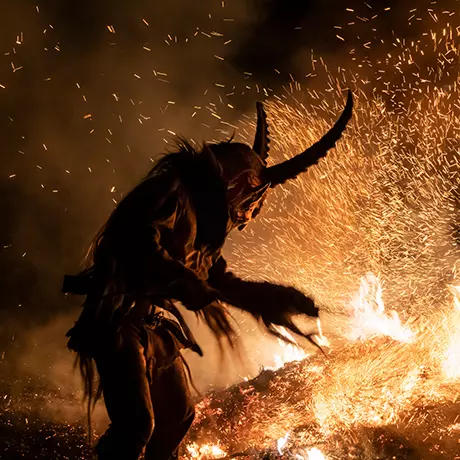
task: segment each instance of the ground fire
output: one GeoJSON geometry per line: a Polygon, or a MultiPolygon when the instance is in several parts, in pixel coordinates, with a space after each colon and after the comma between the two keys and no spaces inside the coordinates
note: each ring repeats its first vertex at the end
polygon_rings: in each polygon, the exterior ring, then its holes
{"type": "MultiPolygon", "coordinates": [[[[450,285],[451,307],[437,321],[421,319],[402,321],[395,311],[386,311],[381,283],[376,275],[369,273],[362,278],[356,296],[350,300],[349,316],[341,319],[341,334],[330,333],[330,344],[323,336],[319,343],[326,344],[326,357],[319,353],[307,355],[303,349],[280,342],[280,353],[275,360],[276,366],[264,370],[255,378],[226,389],[205,395],[197,404],[197,418],[183,449],[183,459],[246,458],[250,459],[285,458],[315,460],[352,458],[361,459],[388,459],[457,458],[460,439],[460,429],[458,393],[460,370],[458,358],[458,344],[460,333],[460,287],[450,285]]],[[[46,421],[37,406],[44,405],[47,398],[58,399],[63,396],[43,390],[39,394],[23,393],[3,402],[3,421],[10,420],[5,436],[9,437],[10,448],[19,456],[33,452],[33,444],[16,442],[12,434],[19,430],[26,434],[24,441],[46,437],[50,450],[59,449],[69,455],[86,450],[83,444],[84,426],[80,424],[70,426],[46,421]]],[[[39,458],[45,458],[49,454],[45,445],[39,458]]]]}
{"type": "Polygon", "coordinates": [[[349,343],[341,342],[340,350],[330,348],[326,359],[319,354],[288,363],[276,371],[266,369],[255,379],[222,392],[205,397],[199,404],[199,417],[190,436],[187,458],[224,458],[229,457],[315,459],[368,458],[390,458],[407,459],[430,458],[454,458],[459,449],[458,378],[460,367],[454,362],[458,353],[458,336],[460,325],[458,312],[459,292],[458,287],[452,287],[452,309],[434,325],[420,320],[403,325],[396,312],[385,312],[380,282],[375,275],[369,274],[363,278],[358,295],[351,304],[351,314],[348,326],[349,343]],[[436,437],[438,441],[433,448],[432,442],[436,437]],[[211,441],[202,444],[203,438],[211,441]]]}

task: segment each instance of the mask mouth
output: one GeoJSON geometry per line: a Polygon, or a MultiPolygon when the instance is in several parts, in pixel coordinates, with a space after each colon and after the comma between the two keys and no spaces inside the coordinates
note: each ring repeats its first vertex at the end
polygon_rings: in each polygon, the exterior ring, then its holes
{"type": "Polygon", "coordinates": [[[269,183],[266,183],[254,188],[237,202],[233,201],[234,204],[230,203],[231,215],[234,225],[240,230],[244,229],[249,221],[259,214],[260,210],[265,199],[271,184],[269,183]]]}

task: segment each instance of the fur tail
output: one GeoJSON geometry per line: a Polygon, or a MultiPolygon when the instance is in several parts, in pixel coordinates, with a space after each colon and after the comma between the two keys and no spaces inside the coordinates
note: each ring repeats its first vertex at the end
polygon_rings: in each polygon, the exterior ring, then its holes
{"type": "Polygon", "coordinates": [[[87,417],[88,429],[87,436],[88,444],[91,448],[93,442],[92,427],[92,412],[97,402],[102,397],[102,389],[99,382],[96,385],[96,365],[93,358],[84,353],[78,352],[74,364],[74,368],[78,368],[83,381],[84,391],[83,402],[86,402],[87,406],[87,417]]]}

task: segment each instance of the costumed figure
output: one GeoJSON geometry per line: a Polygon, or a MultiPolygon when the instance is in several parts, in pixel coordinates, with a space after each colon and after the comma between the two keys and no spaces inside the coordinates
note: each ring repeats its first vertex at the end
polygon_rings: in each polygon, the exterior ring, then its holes
{"type": "Polygon", "coordinates": [[[205,145],[198,151],[185,141],[178,141],[178,150],[159,159],[144,180],[125,196],[112,213],[94,240],[87,257],[87,267],[78,275],[65,277],[63,291],[87,296],[76,324],[68,333],[68,347],[75,352],[85,384],[89,417],[94,403],[103,395],[111,424],[95,448],[100,460],[137,460],[143,451],[147,460],[164,460],[177,457],[178,448],[194,419],[194,407],[188,383],[187,367],[179,350],[189,348],[202,355],[202,351],[174,303],[178,301],[202,318],[221,344],[236,345],[236,331],[225,305],[230,305],[250,313],[273,334],[279,334],[275,326],[282,326],[311,340],[310,334],[305,334],[294,325],[292,317],[299,314],[318,317],[318,309],[312,300],[294,287],[243,280],[228,270],[221,252],[227,235],[234,228],[243,229],[259,212],[269,190],[294,178],[319,161],[338,141],[352,115],[352,96],[349,91],[345,109],[333,128],[314,145],[291,159],[273,166],[267,167],[269,143],[266,115],[261,103],[257,104],[257,130],[253,147],[231,141],[205,145]],[[99,377],[97,388],[94,382],[96,370],[99,377]]]}

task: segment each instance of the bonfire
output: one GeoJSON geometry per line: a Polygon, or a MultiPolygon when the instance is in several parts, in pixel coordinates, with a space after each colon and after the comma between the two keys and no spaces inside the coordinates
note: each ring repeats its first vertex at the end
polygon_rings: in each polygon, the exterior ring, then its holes
{"type": "MultiPolygon", "coordinates": [[[[383,459],[454,458],[459,449],[460,417],[459,385],[460,369],[460,287],[449,286],[453,307],[434,324],[421,320],[402,322],[397,312],[385,310],[381,281],[371,272],[363,277],[357,295],[351,300],[345,330],[346,341],[336,336],[338,347],[329,344],[327,357],[317,354],[307,356],[303,349],[279,342],[286,355],[276,357],[277,366],[263,371],[254,379],[208,395],[199,402],[197,420],[189,436],[184,459],[245,458],[284,458],[316,460],[352,458],[361,459],[383,459]],[[441,440],[434,451],[432,441],[437,437],[441,440]]],[[[322,337],[323,345],[328,342],[322,337]]]]}

